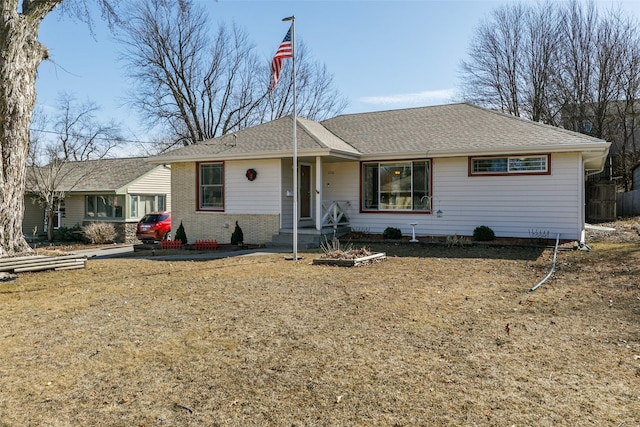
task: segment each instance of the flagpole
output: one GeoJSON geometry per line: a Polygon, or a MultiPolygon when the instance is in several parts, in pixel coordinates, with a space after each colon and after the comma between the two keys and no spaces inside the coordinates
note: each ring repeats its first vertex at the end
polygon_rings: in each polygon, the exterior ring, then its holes
{"type": "Polygon", "coordinates": [[[298,195],[298,171],[297,148],[297,108],[296,85],[295,47],[295,16],[290,16],[281,20],[286,21],[291,21],[291,36],[292,58],[293,99],[293,184],[293,260],[298,261],[298,195]]]}

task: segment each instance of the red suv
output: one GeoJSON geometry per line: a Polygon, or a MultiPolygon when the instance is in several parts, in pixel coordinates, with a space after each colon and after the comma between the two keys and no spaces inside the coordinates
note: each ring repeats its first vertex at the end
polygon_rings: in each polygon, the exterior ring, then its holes
{"type": "Polygon", "coordinates": [[[162,240],[166,239],[171,228],[171,212],[153,212],[147,214],[138,222],[136,230],[136,237],[142,241],[147,241],[162,240]]]}

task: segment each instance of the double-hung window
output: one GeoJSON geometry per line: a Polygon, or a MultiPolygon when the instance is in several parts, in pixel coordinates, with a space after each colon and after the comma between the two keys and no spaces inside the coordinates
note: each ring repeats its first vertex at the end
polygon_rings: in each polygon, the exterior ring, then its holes
{"type": "Polygon", "coordinates": [[[470,158],[470,175],[497,175],[520,174],[548,174],[550,170],[550,155],[535,155],[533,156],[512,156],[490,157],[482,157],[470,158]]]}
{"type": "Polygon", "coordinates": [[[199,197],[199,210],[204,210],[219,211],[224,210],[224,163],[220,162],[215,162],[211,163],[201,163],[198,165],[199,197]]]}
{"type": "Polygon", "coordinates": [[[431,164],[430,160],[411,161],[367,162],[362,162],[362,183],[361,206],[362,211],[413,211],[428,212],[431,208],[430,199],[431,201],[430,186],[431,177],[430,168],[431,164]]]}

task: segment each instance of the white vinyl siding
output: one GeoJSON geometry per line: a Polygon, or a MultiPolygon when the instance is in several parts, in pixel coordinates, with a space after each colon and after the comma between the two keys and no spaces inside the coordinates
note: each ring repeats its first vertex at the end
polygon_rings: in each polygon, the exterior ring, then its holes
{"type": "Polygon", "coordinates": [[[171,186],[171,168],[167,167],[161,166],[144,175],[130,184],[127,188],[127,194],[170,194],[171,186]]]}
{"type": "MultiPolygon", "coordinates": [[[[136,180],[129,185],[126,190],[128,195],[133,196],[140,196],[139,200],[151,197],[157,198],[159,196],[164,196],[164,207],[155,207],[154,210],[162,210],[171,211],[171,168],[166,166],[159,166],[136,180]]],[[[132,204],[133,201],[131,197],[128,197],[127,203],[129,203],[128,209],[127,218],[138,219],[142,217],[146,212],[139,205],[137,211],[132,204]]]]}
{"type": "Polygon", "coordinates": [[[575,178],[581,176],[579,157],[577,153],[552,155],[553,168],[551,175],[488,176],[481,179],[467,176],[459,159],[443,159],[434,164],[433,189],[433,209],[443,211],[442,218],[434,218],[436,224],[447,234],[471,235],[475,226],[486,225],[492,228],[498,237],[503,236],[529,238],[531,232],[546,232],[553,238],[559,231],[562,239],[576,239],[579,226],[581,205],[580,200],[581,183],[575,178]]]}
{"type": "MultiPolygon", "coordinates": [[[[551,155],[549,164],[554,164],[550,174],[470,177],[468,157],[432,158],[432,212],[360,212],[360,161],[322,163],[322,200],[327,201],[337,200],[350,202],[346,212],[353,230],[380,234],[388,227],[398,227],[406,237],[411,235],[411,223],[417,223],[416,232],[417,236],[444,236],[456,233],[461,236],[471,236],[475,227],[482,225],[490,226],[498,237],[531,237],[531,233],[547,233],[551,239],[560,233],[560,239],[579,240],[583,224],[584,213],[582,160],[579,153],[560,153],[551,155]],[[439,209],[443,213],[440,218],[436,213],[439,209]]],[[[183,221],[189,239],[225,236],[233,231],[234,223],[238,219],[246,236],[259,226],[251,224],[252,218],[269,217],[277,221],[278,214],[281,228],[292,228],[292,197],[286,195],[292,188],[292,164],[290,159],[277,160],[225,161],[225,212],[197,212],[196,163],[174,164],[172,170],[173,230],[183,221]],[[259,172],[256,180],[250,181],[244,176],[249,167],[259,172]]],[[[268,241],[269,237],[261,238],[260,243],[268,241]]]]}
{"type": "Polygon", "coordinates": [[[225,213],[276,214],[280,212],[280,197],[281,179],[280,160],[276,159],[265,160],[225,161],[225,213]],[[254,169],[257,173],[255,180],[251,181],[245,176],[248,169],[254,169]]]}
{"type": "Polygon", "coordinates": [[[335,163],[325,163],[323,166],[323,190],[322,199],[327,202],[334,201],[342,201],[341,206],[345,206],[344,202],[348,202],[348,207],[345,213],[350,220],[357,217],[360,201],[359,196],[360,192],[359,181],[359,162],[337,162],[335,163]]]}
{"type": "MultiPolygon", "coordinates": [[[[375,233],[382,233],[386,227],[398,227],[406,236],[411,234],[410,223],[417,222],[416,234],[423,236],[439,236],[457,234],[463,236],[471,236],[475,227],[482,225],[490,226],[498,236],[530,238],[530,232],[547,232],[552,239],[560,232],[560,239],[579,239],[582,227],[581,178],[582,174],[579,153],[552,154],[551,161],[554,165],[550,175],[486,176],[481,179],[468,175],[468,161],[467,157],[451,158],[436,158],[432,160],[432,214],[411,212],[405,213],[374,213],[353,211],[349,219],[353,229],[375,233]],[[442,218],[435,215],[439,209],[442,213],[442,218]]],[[[341,182],[359,182],[358,166],[353,164],[348,173],[346,167],[340,168],[346,172],[340,176],[341,182]]]]}

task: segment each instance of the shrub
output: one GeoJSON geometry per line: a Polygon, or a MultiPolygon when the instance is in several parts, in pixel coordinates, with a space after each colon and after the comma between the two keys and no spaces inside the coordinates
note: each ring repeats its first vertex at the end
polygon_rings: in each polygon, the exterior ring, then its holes
{"type": "Polygon", "coordinates": [[[82,229],[80,225],[77,224],[72,227],[59,227],[55,232],[55,240],[62,242],[75,242],[82,241],[84,237],[82,229]]]}
{"type": "Polygon", "coordinates": [[[402,237],[402,233],[400,229],[392,227],[388,227],[384,230],[383,234],[383,238],[386,239],[401,239],[402,237]]]}
{"type": "Polygon", "coordinates": [[[181,221],[180,225],[177,230],[174,237],[174,240],[178,241],[178,240],[182,242],[183,245],[186,245],[188,242],[184,227],[182,221],[181,221]]]}
{"type": "Polygon", "coordinates": [[[236,222],[234,231],[231,236],[231,244],[234,245],[239,245],[243,244],[243,232],[241,228],[239,226],[237,220],[236,222]]]}
{"type": "Polygon", "coordinates": [[[94,222],[81,228],[86,238],[92,243],[97,244],[103,244],[113,242],[116,236],[116,233],[114,225],[109,223],[94,222]]]}
{"type": "Polygon", "coordinates": [[[490,227],[482,225],[484,226],[479,226],[474,229],[473,234],[474,239],[478,241],[490,241],[495,239],[495,233],[490,227]]]}

